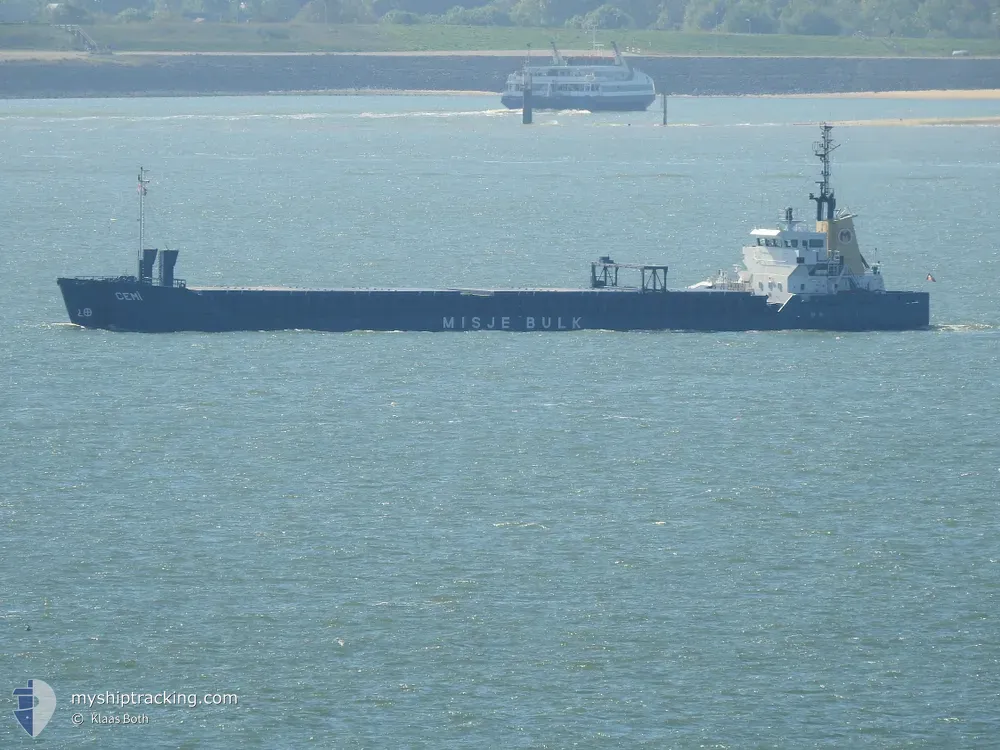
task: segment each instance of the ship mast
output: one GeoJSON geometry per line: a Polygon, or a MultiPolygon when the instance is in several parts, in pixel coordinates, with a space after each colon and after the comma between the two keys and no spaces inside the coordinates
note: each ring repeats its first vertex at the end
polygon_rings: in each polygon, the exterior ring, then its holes
{"type": "Polygon", "coordinates": [[[139,201],[139,241],[138,254],[139,278],[143,278],[144,262],[143,264],[144,236],[144,201],[147,191],[146,187],[150,181],[146,176],[144,168],[140,166],[137,189],[139,201]]]}
{"type": "Polygon", "coordinates": [[[612,41],[612,45],[614,53],[615,64],[629,69],[629,65],[625,59],[621,54],[617,45],[615,41],[612,41]]]}
{"type": "Polygon", "coordinates": [[[566,63],[564,59],[561,55],[556,45],[555,40],[551,40],[551,45],[553,52],[553,64],[561,66],[566,65],[566,63]]]}
{"type": "Polygon", "coordinates": [[[830,164],[830,157],[832,153],[839,145],[834,142],[831,136],[832,126],[824,123],[821,127],[822,139],[814,144],[814,153],[822,162],[822,180],[816,183],[821,187],[818,195],[810,193],[809,198],[817,203],[817,221],[824,220],[823,204],[827,205],[826,220],[833,221],[836,204],[834,192],[830,184],[831,169],[830,164]]]}

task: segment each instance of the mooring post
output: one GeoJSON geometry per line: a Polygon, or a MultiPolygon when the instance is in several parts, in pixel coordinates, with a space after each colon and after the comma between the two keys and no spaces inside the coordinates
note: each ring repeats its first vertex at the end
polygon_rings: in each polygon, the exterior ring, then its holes
{"type": "Polygon", "coordinates": [[[661,93],[662,101],[662,125],[665,126],[667,125],[667,97],[666,92],[661,93]]]}

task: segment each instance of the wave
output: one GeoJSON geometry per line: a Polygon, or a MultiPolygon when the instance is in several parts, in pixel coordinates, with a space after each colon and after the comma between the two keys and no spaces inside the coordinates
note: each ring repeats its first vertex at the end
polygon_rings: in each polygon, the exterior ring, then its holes
{"type": "Polygon", "coordinates": [[[495,117],[517,112],[516,110],[500,109],[445,111],[423,111],[401,112],[364,112],[354,116],[366,119],[391,119],[472,117],[478,116],[485,117],[495,117]]]}
{"type": "Polygon", "coordinates": [[[966,324],[936,324],[930,326],[930,330],[934,331],[950,333],[954,332],[961,333],[1000,330],[1000,325],[983,323],[968,323],[966,324]]]}
{"type": "Polygon", "coordinates": [[[0,117],[0,121],[19,120],[46,123],[82,122],[114,122],[137,123],[180,121],[201,121],[238,122],[256,120],[304,120],[334,118],[342,118],[352,114],[341,112],[303,112],[299,113],[250,113],[224,114],[185,114],[163,115],[127,115],[115,114],[62,117],[50,115],[27,115],[0,117]]]}

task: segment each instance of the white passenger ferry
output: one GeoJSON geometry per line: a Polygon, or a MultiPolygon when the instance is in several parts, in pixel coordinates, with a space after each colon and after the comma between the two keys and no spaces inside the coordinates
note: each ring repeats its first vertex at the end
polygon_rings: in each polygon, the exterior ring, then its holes
{"type": "Polygon", "coordinates": [[[608,111],[645,111],[656,98],[655,84],[651,77],[629,65],[613,41],[614,57],[610,62],[593,61],[582,63],[570,62],[561,55],[553,42],[552,46],[553,54],[551,63],[546,65],[532,65],[529,60],[522,69],[509,75],[501,100],[504,106],[513,109],[522,107],[525,82],[530,80],[533,109],[608,111]]]}

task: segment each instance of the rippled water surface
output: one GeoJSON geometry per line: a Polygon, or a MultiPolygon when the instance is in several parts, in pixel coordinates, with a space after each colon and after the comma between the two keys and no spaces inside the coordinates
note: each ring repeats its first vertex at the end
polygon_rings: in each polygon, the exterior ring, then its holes
{"type": "Polygon", "coordinates": [[[1000,445],[1000,297],[996,287],[1000,128],[905,125],[914,118],[995,116],[996,102],[740,99],[672,99],[670,128],[658,127],[660,114],[539,113],[529,129],[489,98],[281,98],[0,102],[0,294],[5,324],[0,329],[0,685],[7,695],[0,745],[32,744],[13,718],[13,690],[33,677],[53,686],[59,705],[38,746],[67,747],[989,747],[997,738],[1000,445]],[[933,330],[907,333],[573,334],[271,333],[140,335],[82,331],[66,325],[55,277],[130,272],[137,245],[134,176],[140,164],[152,170],[147,231],[152,244],[181,249],[178,273],[193,283],[410,286],[583,286],[593,258],[670,263],[672,284],[685,286],[737,261],[745,234],[790,204],[806,212],[818,170],[812,147],[821,120],[883,123],[837,127],[834,177],[839,203],[855,210],[864,249],[883,263],[889,287],[931,290],[933,330]],[[236,693],[238,706],[76,707],[72,693],[236,693]],[[146,726],[98,726],[92,716],[147,715],[146,726]]]}

